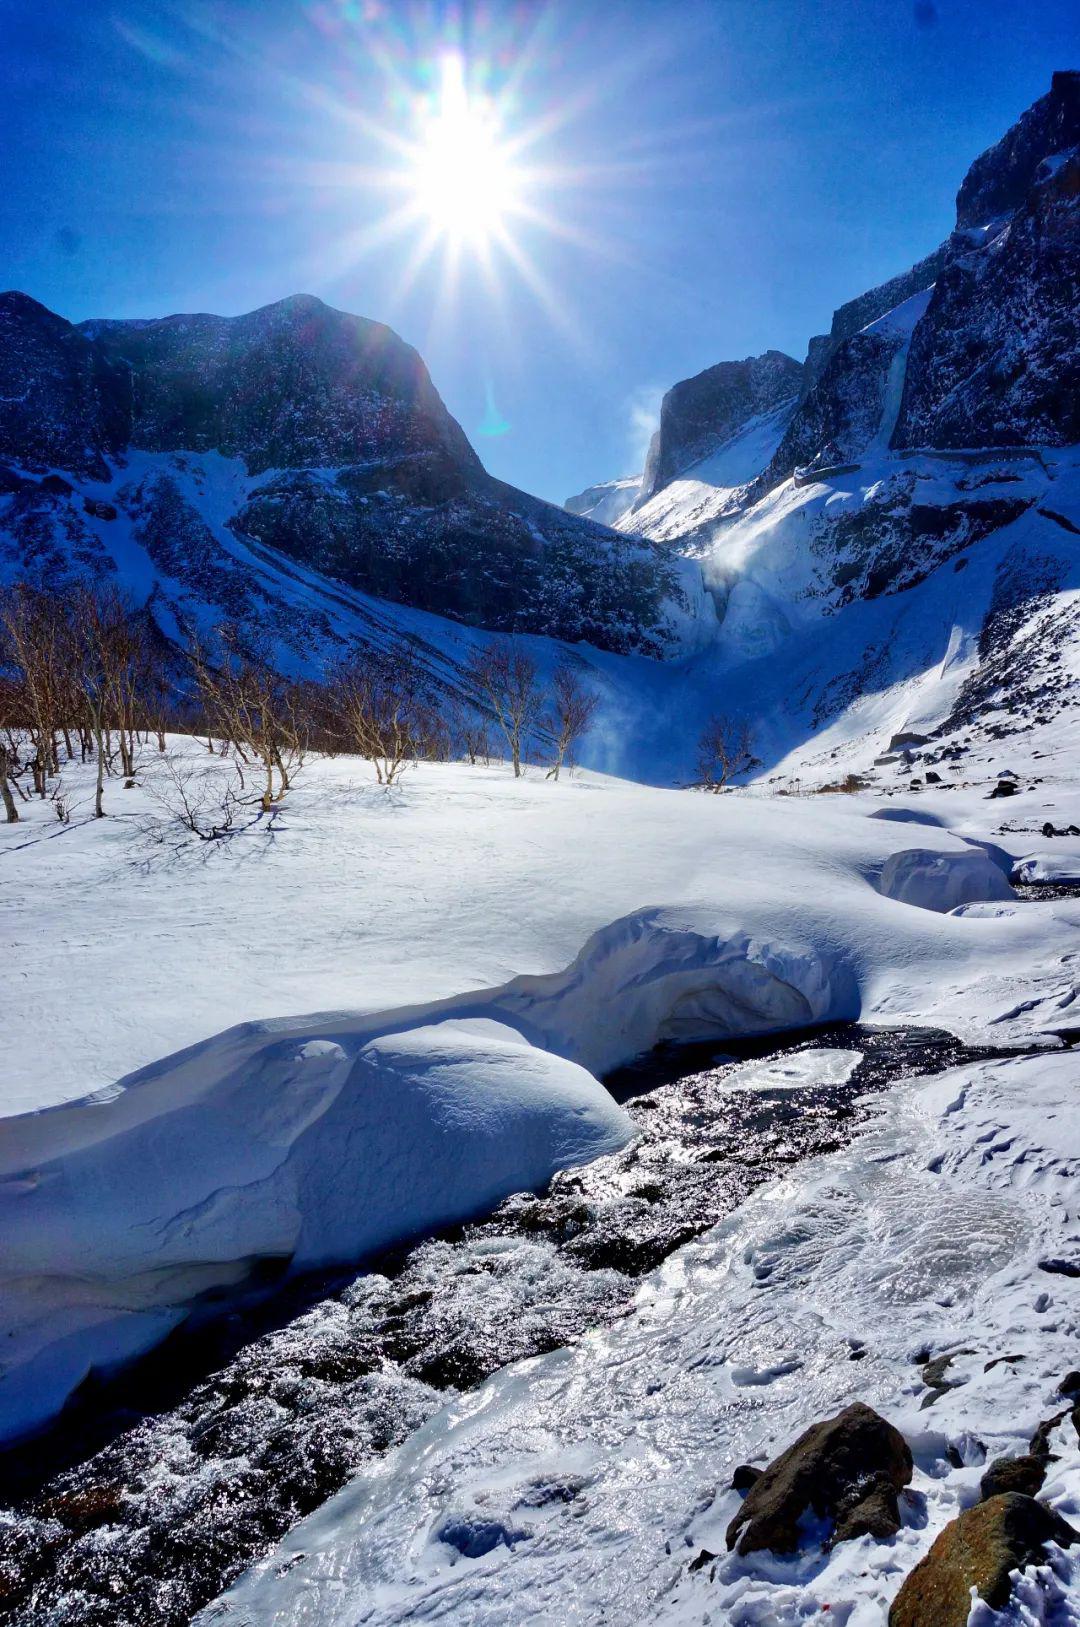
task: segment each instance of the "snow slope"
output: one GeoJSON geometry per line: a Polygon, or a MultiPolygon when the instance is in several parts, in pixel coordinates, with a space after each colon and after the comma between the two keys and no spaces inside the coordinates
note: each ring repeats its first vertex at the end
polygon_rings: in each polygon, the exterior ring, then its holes
{"type": "Polygon", "coordinates": [[[734,437],[671,481],[638,509],[626,512],[613,523],[618,530],[660,542],[674,542],[692,548],[703,527],[735,507],[736,493],[768,464],[779,443],[796,404],[792,400],[769,412],[755,415],[734,437]]]}
{"type": "Polygon", "coordinates": [[[563,506],[570,512],[611,527],[616,527],[619,520],[628,513],[637,499],[641,490],[642,474],[598,483],[567,499],[563,506]]]}

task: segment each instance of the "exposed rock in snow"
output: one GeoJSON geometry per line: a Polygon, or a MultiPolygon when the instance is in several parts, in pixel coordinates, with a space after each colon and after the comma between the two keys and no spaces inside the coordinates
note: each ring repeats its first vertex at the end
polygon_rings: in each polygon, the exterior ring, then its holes
{"type": "Polygon", "coordinates": [[[1011,1601],[1014,1573],[1043,1561],[1047,1543],[1065,1549],[1080,1541],[1080,1534],[1062,1517],[1031,1496],[1013,1493],[996,1496],[962,1513],[941,1532],[930,1551],[905,1582],[889,1612],[889,1627],[968,1627],[972,1609],[972,1592],[992,1610],[1001,1612],[1011,1601]]]}
{"type": "Polygon", "coordinates": [[[813,1424],[756,1478],[726,1534],[727,1547],[744,1555],[764,1548],[781,1555],[795,1552],[806,1537],[809,1514],[829,1524],[834,1542],[865,1536],[894,1536],[901,1526],[896,1496],[910,1483],[914,1466],[910,1449],[900,1433],[871,1408],[857,1402],[829,1420],[813,1424]]]}

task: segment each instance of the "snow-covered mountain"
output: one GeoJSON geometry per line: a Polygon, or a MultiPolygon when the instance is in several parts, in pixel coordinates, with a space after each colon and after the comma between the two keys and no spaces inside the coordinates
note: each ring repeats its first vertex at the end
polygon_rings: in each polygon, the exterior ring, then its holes
{"type": "Polygon", "coordinates": [[[752,420],[769,413],[797,395],[804,371],[798,362],[781,352],[772,350],[756,357],[718,363],[692,378],[676,384],[665,395],[661,405],[660,424],[648,451],[640,501],[646,502],[674,478],[724,446],[752,420]]]}
{"type": "MultiPolygon", "coordinates": [[[[720,624],[714,646],[691,663],[688,689],[700,715],[712,704],[746,718],[764,771],[826,779],[842,765],[854,772],[910,773],[908,764],[874,765],[896,733],[931,735],[925,754],[954,750],[959,730],[990,740],[1020,728],[1050,729],[1071,704],[1080,663],[1076,602],[1080,582],[1080,476],[1080,74],[1058,73],[1048,93],[969,170],[958,195],[956,228],[946,242],[910,270],[848,302],[835,313],[829,335],[812,338],[797,395],[731,429],[726,404],[697,423],[698,446],[714,435],[720,443],[623,516],[617,525],[700,562],[720,624]]],[[[667,403],[695,393],[712,370],[668,393],[667,403]]]]}
{"type": "Polygon", "coordinates": [[[244,620],[301,649],[333,638],[333,628],[294,614],[296,572],[317,573],[323,599],[334,598],[336,584],[474,625],[541,633],[612,649],[668,653],[689,605],[677,565],[644,541],[625,539],[490,478],[436,392],[420,357],[388,328],[299,296],[238,318],[175,316],[153,321],[93,321],[74,327],[23,294],[0,296],[0,572],[52,575],[73,567],[110,571],[152,604],[166,630],[204,618],[244,620]]]}
{"type": "Polygon", "coordinates": [[[598,483],[566,499],[564,506],[569,513],[580,515],[609,526],[615,526],[620,519],[632,509],[641,492],[643,475],[639,474],[598,483]]]}

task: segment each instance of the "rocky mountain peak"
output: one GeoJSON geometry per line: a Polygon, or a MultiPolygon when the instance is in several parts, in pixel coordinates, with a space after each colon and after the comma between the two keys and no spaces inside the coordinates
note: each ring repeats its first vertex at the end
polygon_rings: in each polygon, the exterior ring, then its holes
{"type": "Polygon", "coordinates": [[[130,444],[148,450],[214,450],[244,459],[252,475],[267,469],[423,458],[440,465],[449,493],[481,473],[480,463],[459,426],[446,410],[418,353],[385,325],[333,309],[311,295],[297,295],[237,317],[179,314],[151,321],[92,321],[81,328],[116,363],[129,367],[135,380],[130,444]]]}
{"type": "Polygon", "coordinates": [[[294,296],[238,317],[186,312],[152,320],[91,320],[75,326],[23,294],[0,296],[0,574],[62,575],[73,568],[130,569],[123,537],[146,556],[140,582],[149,579],[176,626],[197,616],[246,618],[254,630],[282,612],[252,586],[254,564],[237,565],[233,548],[256,549],[260,565],[289,578],[296,565],[375,596],[499,630],[520,630],[662,655],[689,607],[674,570],[656,551],[503,485],[490,476],[439,396],[419,355],[386,325],[331,308],[311,295],[294,296]],[[227,491],[207,476],[210,458],[234,460],[227,491]],[[141,453],[138,475],[126,477],[129,451],[141,453]]]}
{"type": "Polygon", "coordinates": [[[769,350],[760,355],[737,361],[722,361],[691,378],[675,384],[662,399],[659,428],[650,447],[640,499],[643,503],[689,467],[712,452],[740,431],[753,416],[771,411],[798,394],[803,374],[802,364],[780,351],[769,350]]]}
{"type": "Polygon", "coordinates": [[[1066,70],[1053,73],[1050,90],[1029,108],[1006,134],[973,162],[957,194],[957,228],[963,230],[981,227],[1021,207],[1044,160],[1080,144],[1080,71],[1066,70]]]}

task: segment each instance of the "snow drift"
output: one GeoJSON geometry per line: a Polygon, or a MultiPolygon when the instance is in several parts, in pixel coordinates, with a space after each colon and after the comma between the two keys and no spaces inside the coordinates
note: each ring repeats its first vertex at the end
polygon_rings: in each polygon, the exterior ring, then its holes
{"type": "Polygon", "coordinates": [[[329,1018],[305,1031],[296,1023],[247,1024],[145,1071],[119,1092],[4,1123],[0,1150],[0,1228],[4,1236],[5,1367],[0,1382],[0,1430],[12,1434],[48,1419],[92,1369],[111,1367],[161,1339],[202,1296],[244,1284],[256,1263],[277,1259],[298,1271],[361,1257],[391,1243],[487,1209],[509,1193],[543,1186],[556,1170],[614,1150],[631,1138],[632,1123],[584,1068],[531,1047],[510,1030],[490,1022],[440,1023],[374,1039],[348,1020],[329,1018]]]}

